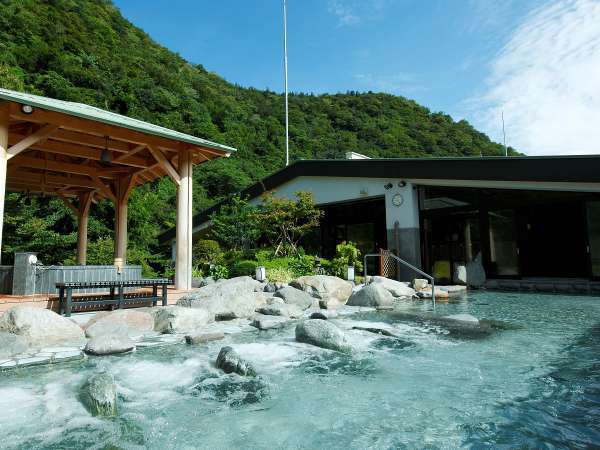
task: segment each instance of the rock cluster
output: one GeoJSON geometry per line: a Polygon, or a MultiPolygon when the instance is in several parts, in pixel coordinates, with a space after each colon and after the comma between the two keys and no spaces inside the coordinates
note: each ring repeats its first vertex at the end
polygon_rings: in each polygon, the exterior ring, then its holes
{"type": "Polygon", "coordinates": [[[227,346],[220,349],[216,362],[216,366],[228,374],[231,373],[236,373],[243,376],[255,376],[256,372],[250,363],[242,359],[232,347],[227,346]]]}

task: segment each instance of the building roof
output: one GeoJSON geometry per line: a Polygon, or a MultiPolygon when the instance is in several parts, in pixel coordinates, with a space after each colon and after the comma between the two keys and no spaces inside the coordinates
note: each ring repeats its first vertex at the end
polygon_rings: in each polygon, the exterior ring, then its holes
{"type": "MultiPolygon", "coordinates": [[[[295,178],[303,176],[320,177],[378,178],[440,180],[462,180],[524,182],[555,182],[600,183],[600,155],[576,155],[575,156],[501,157],[411,158],[381,159],[317,160],[301,160],[273,174],[241,191],[240,195],[245,198],[254,198],[295,178]]],[[[219,209],[224,201],[197,214],[193,219],[193,227],[199,226],[210,219],[210,215],[219,209]]],[[[159,238],[162,243],[175,238],[175,230],[171,229],[164,232],[159,238]]]]}
{"type": "Polygon", "coordinates": [[[40,108],[47,110],[66,114],[128,129],[156,136],[179,141],[198,146],[228,152],[236,152],[235,148],[213,142],[146,122],[118,114],[88,105],[80,103],[66,101],[0,88],[0,99],[40,108]]]}
{"type": "Polygon", "coordinates": [[[128,192],[134,187],[167,175],[171,177],[176,183],[180,182],[178,167],[180,154],[190,158],[195,165],[221,157],[228,157],[235,149],[227,146],[83,104],[64,101],[4,89],[0,89],[0,113],[8,115],[9,133],[7,154],[8,158],[7,187],[8,191],[49,194],[63,197],[76,197],[88,192],[97,199],[108,198],[115,200],[116,183],[127,181],[128,192]]]}

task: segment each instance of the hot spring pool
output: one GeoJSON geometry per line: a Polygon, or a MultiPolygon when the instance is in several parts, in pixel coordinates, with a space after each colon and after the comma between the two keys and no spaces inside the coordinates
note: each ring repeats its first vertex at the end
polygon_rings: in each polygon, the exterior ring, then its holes
{"type": "MultiPolygon", "coordinates": [[[[385,313],[365,313],[333,320],[345,329],[358,351],[350,356],[294,342],[294,326],[269,332],[243,331],[204,347],[190,347],[183,344],[139,350],[134,354],[117,357],[91,358],[84,362],[0,373],[0,447],[25,449],[90,448],[104,449],[281,448],[449,448],[464,447],[547,448],[558,447],[587,448],[600,445],[600,298],[525,294],[477,293],[455,304],[438,304],[438,314],[468,313],[480,318],[500,320],[523,327],[479,339],[448,335],[443,328],[419,323],[393,321],[385,313]],[[92,418],[77,398],[84,380],[103,367],[114,373],[119,389],[119,417],[112,419],[92,418]],[[212,366],[222,345],[232,345],[241,356],[253,363],[259,374],[257,380],[224,375],[212,366]],[[386,326],[398,339],[350,329],[354,326],[370,326],[386,326]]],[[[408,309],[427,310],[429,303],[407,303],[408,309]]]]}

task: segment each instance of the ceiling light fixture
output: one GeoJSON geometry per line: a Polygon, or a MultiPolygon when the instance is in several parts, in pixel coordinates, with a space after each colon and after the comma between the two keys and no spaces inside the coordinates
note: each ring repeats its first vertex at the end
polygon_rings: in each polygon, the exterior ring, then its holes
{"type": "Polygon", "coordinates": [[[33,108],[31,105],[23,104],[21,107],[21,111],[25,114],[29,115],[32,114],[34,109],[33,108]]]}

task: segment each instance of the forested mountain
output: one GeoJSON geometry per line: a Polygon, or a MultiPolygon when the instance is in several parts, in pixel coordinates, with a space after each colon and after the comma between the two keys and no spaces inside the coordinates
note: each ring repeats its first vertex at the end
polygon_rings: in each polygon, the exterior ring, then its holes
{"type": "MultiPolygon", "coordinates": [[[[66,100],[86,103],[239,148],[234,157],[199,166],[195,171],[196,185],[194,203],[197,210],[283,167],[284,127],[283,99],[281,94],[237,86],[164,48],[121,16],[117,8],[109,0],[0,0],[0,86],[66,100]]],[[[374,157],[501,155],[504,149],[464,121],[454,122],[448,115],[433,112],[406,98],[379,93],[349,93],[328,95],[294,94],[290,96],[290,151],[292,160],[311,158],[341,158],[346,151],[355,151],[374,157]]],[[[39,248],[46,262],[61,263],[73,253],[75,224],[70,212],[57,199],[30,199],[14,193],[7,198],[4,249],[8,253],[23,249],[39,248]]],[[[130,260],[152,259],[158,253],[156,238],[159,230],[173,224],[175,189],[169,180],[165,179],[137,190],[130,201],[130,260]]],[[[90,238],[94,243],[90,249],[91,262],[110,260],[110,241],[112,233],[112,204],[106,202],[93,207],[90,238]]]]}

